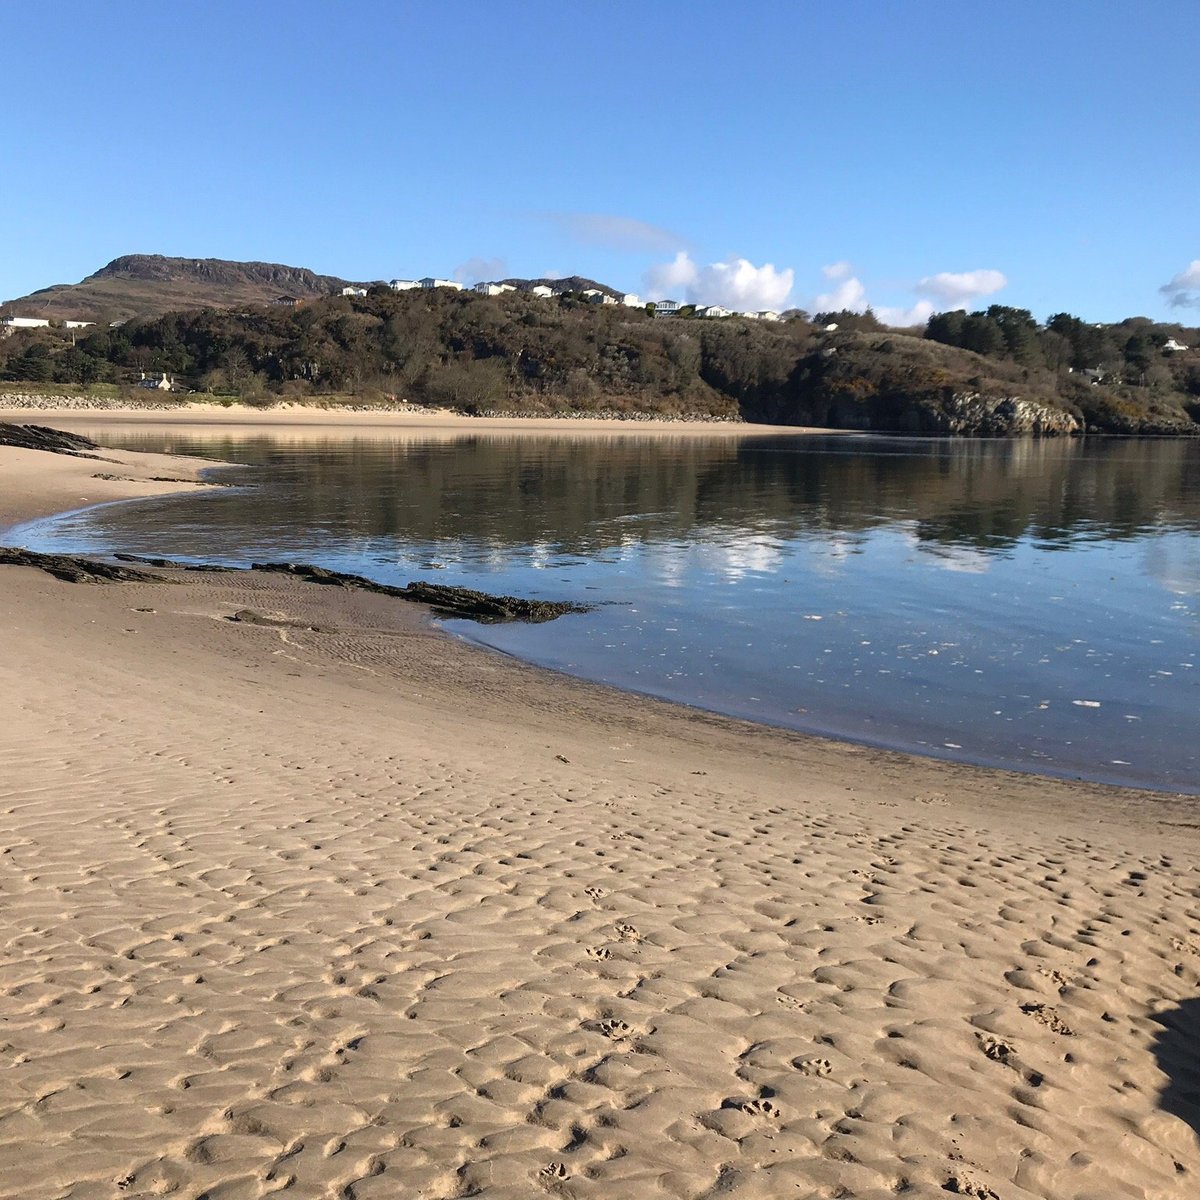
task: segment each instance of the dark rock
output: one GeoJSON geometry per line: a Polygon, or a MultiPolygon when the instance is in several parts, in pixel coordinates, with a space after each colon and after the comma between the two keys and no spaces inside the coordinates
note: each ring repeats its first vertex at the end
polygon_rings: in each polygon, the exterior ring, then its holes
{"type": "Polygon", "coordinates": [[[112,556],[120,561],[138,563],[160,568],[187,571],[213,573],[227,573],[237,571],[241,569],[224,565],[212,564],[195,564],[185,563],[160,557],[147,557],[125,552],[117,552],[112,556]]]}
{"type": "Polygon", "coordinates": [[[47,427],[35,425],[24,425],[0,422],[0,446],[10,446],[23,449],[38,450],[97,460],[100,456],[89,452],[100,448],[96,443],[84,437],[47,427]]]}
{"type": "MultiPolygon", "coordinates": [[[[332,571],[310,564],[274,563],[254,563],[253,570],[286,574],[309,582],[371,592],[430,605],[438,615],[495,623],[511,621],[545,622],[566,614],[590,611],[593,606],[489,594],[468,588],[413,582],[402,588],[379,583],[362,576],[332,571]]],[[[101,561],[75,557],[42,554],[21,549],[0,547],[0,565],[30,566],[42,569],[67,582],[167,582],[163,577],[101,561]]],[[[240,568],[208,564],[187,564],[164,558],[118,553],[112,556],[123,563],[136,563],[158,568],[198,572],[233,572],[240,568]]],[[[250,610],[242,610],[231,619],[262,624],[276,623],[268,618],[258,619],[250,610]]]]}
{"type": "Polygon", "coordinates": [[[124,582],[163,582],[162,578],[146,572],[97,561],[68,556],[42,554],[17,548],[0,547],[0,565],[28,566],[43,570],[63,581],[77,583],[124,582]]]}
{"type": "Polygon", "coordinates": [[[494,595],[466,588],[414,581],[402,588],[381,584],[358,575],[337,572],[309,564],[275,563],[254,563],[253,569],[294,575],[314,583],[358,589],[430,605],[438,615],[471,619],[487,623],[518,621],[538,623],[554,619],[565,614],[590,611],[592,606],[566,602],[532,600],[510,596],[494,595]]]}

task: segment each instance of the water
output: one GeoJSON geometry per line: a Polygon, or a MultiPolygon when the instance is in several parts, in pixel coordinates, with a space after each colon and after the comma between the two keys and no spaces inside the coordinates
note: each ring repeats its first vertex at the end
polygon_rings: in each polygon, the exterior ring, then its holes
{"type": "Polygon", "coordinates": [[[399,584],[420,577],[503,592],[597,603],[596,611],[535,627],[446,623],[452,631],[563,671],[755,720],[943,757],[1200,794],[1197,724],[1200,587],[1200,445],[1176,441],[1076,442],[935,441],[870,438],[437,435],[429,431],[350,441],[119,435],[108,425],[93,435],[130,448],[183,450],[250,464],[245,489],[100,507],[24,527],[18,539],[33,548],[80,553],[114,550],[240,565],[263,559],[309,561],[399,584]]]}

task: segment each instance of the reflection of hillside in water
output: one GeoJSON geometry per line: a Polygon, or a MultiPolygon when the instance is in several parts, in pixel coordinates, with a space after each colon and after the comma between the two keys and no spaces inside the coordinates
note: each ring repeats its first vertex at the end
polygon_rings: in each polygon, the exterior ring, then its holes
{"type": "MultiPolygon", "coordinates": [[[[900,523],[916,542],[970,550],[962,565],[969,570],[975,553],[1002,550],[1025,537],[1053,549],[1079,538],[1129,538],[1151,527],[1200,528],[1200,446],[1180,441],[919,441],[781,436],[736,438],[479,434],[436,438],[427,431],[376,439],[277,441],[271,438],[112,438],[140,449],[173,448],[271,468],[256,475],[257,490],[221,495],[219,522],[225,529],[288,525],[368,538],[398,533],[420,541],[461,541],[495,547],[543,545],[559,553],[597,554],[625,544],[768,533],[773,538],[852,535],[883,524],[900,523]]],[[[99,515],[99,522],[129,530],[162,520],[153,507],[132,506],[99,515]]]]}

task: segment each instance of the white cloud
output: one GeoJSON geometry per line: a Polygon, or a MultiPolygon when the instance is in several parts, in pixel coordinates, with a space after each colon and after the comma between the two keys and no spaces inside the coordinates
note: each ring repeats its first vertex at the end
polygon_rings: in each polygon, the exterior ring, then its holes
{"type": "Polygon", "coordinates": [[[696,265],[685,251],[679,251],[671,262],[653,265],[645,274],[645,286],[649,295],[656,299],[666,298],[688,293],[695,285],[699,277],[699,271],[696,265]]]}
{"type": "Polygon", "coordinates": [[[978,298],[992,294],[1007,286],[1008,280],[1002,272],[992,269],[978,269],[960,273],[944,272],[922,278],[913,289],[916,294],[940,303],[946,308],[954,309],[962,307],[978,298]]]}
{"type": "Polygon", "coordinates": [[[841,261],[821,267],[821,274],[833,286],[813,298],[811,308],[814,313],[847,311],[864,314],[869,307],[883,324],[899,328],[923,325],[934,312],[962,306],[966,302],[999,290],[1008,284],[1007,278],[997,270],[983,269],[962,273],[944,272],[922,278],[910,289],[919,298],[910,306],[872,304],[867,289],[849,262],[841,261]]]}
{"type": "Polygon", "coordinates": [[[687,245],[687,240],[677,233],[635,218],[613,214],[565,212],[540,214],[539,219],[555,224],[576,240],[618,251],[637,252],[657,252],[672,251],[687,245]]]}
{"type": "Polygon", "coordinates": [[[785,307],[794,282],[794,271],[790,268],[778,269],[771,263],[756,266],[746,259],[732,257],[727,261],[700,266],[684,251],[679,251],[671,262],[654,265],[645,274],[645,288],[652,298],[684,298],[688,303],[724,306],[736,311],[780,310],[785,307]]]}
{"type": "Polygon", "coordinates": [[[486,258],[475,256],[458,265],[452,274],[455,281],[467,285],[483,281],[492,281],[503,278],[507,273],[507,264],[503,258],[486,258]]]}
{"type": "Polygon", "coordinates": [[[875,316],[885,325],[897,328],[906,328],[918,325],[924,326],[935,310],[935,306],[927,300],[919,300],[913,306],[906,308],[881,305],[874,308],[875,316]]]}
{"type": "Polygon", "coordinates": [[[1186,269],[1173,277],[1170,281],[1159,289],[1171,307],[1200,307],[1200,259],[1192,261],[1186,269]]]}
{"type": "Polygon", "coordinates": [[[823,267],[822,272],[828,280],[841,280],[831,291],[817,295],[812,306],[814,312],[865,312],[869,306],[866,296],[866,290],[860,279],[849,274],[849,264],[839,263],[829,267],[823,267]]]}

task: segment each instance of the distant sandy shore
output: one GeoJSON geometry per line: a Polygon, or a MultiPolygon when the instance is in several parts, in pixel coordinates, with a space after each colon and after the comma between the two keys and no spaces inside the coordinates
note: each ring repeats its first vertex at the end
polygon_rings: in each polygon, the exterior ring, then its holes
{"type": "MultiPolygon", "coordinates": [[[[570,680],[442,636],[411,605],[264,575],[162,573],[161,583],[68,585],[32,569],[0,568],[0,1197],[125,1197],[582,1198],[818,1197],[1016,1200],[1200,1196],[1196,1050],[1200,1027],[1200,813],[1197,802],[911,758],[745,724],[570,680]],[[228,620],[247,609],[267,624],[228,620]]],[[[103,451],[104,462],[0,448],[0,527],[78,504],[195,486],[196,460],[103,451]]],[[[158,417],[80,412],[28,418],[69,428],[158,417]]]]}
{"type": "Polygon", "coordinates": [[[0,421],[46,424],[69,430],[127,425],[168,427],[177,432],[209,433],[235,429],[246,434],[277,433],[299,428],[326,436],[359,436],[387,430],[455,433],[491,431],[530,433],[664,435],[684,437],[707,436],[773,436],[809,433],[845,435],[849,431],[714,421],[626,420],[607,418],[495,418],[466,416],[449,411],[403,410],[355,411],[286,404],[267,409],[237,405],[226,407],[192,402],[169,409],[88,409],[0,408],[0,421]]]}

